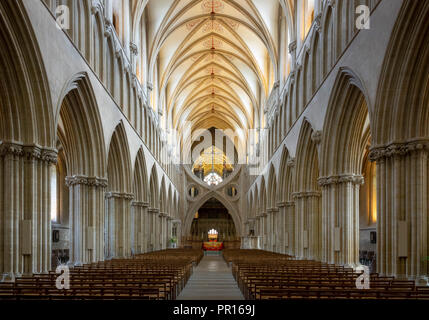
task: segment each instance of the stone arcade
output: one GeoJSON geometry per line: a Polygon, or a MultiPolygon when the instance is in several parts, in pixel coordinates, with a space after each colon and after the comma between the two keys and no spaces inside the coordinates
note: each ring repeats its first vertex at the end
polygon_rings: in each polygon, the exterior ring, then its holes
{"type": "Polygon", "coordinates": [[[216,228],[227,249],[246,248],[291,255],[300,260],[312,260],[354,268],[365,265],[382,276],[393,276],[425,284],[428,277],[429,229],[429,50],[428,27],[429,1],[397,0],[114,0],[0,0],[0,230],[0,279],[6,283],[26,275],[46,274],[64,260],[72,267],[171,248],[199,247],[208,231],[216,228]],[[215,135],[190,163],[183,163],[188,152],[198,150],[202,130],[228,132],[217,141],[215,135]],[[367,6],[370,13],[370,29],[356,29],[356,6],[367,6]],[[203,213],[211,199],[223,207],[222,219],[211,225],[217,214],[203,213]],[[68,28],[57,28],[57,18],[68,19],[68,28]]]}

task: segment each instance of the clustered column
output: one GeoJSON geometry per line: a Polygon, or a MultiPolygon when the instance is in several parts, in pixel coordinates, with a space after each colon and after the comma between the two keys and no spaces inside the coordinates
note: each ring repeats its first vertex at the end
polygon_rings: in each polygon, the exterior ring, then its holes
{"type": "Polygon", "coordinates": [[[277,226],[277,217],[279,210],[278,208],[271,208],[267,210],[268,231],[267,229],[268,245],[268,250],[272,251],[276,251],[277,249],[276,242],[278,233],[277,226]]]}
{"type": "Polygon", "coordinates": [[[296,249],[295,243],[296,233],[295,229],[296,225],[295,210],[295,202],[293,201],[289,201],[285,202],[285,217],[286,231],[284,236],[285,240],[285,246],[286,250],[285,253],[291,255],[295,255],[295,247],[296,249]]]}
{"type": "Polygon", "coordinates": [[[167,248],[167,224],[167,220],[168,214],[164,212],[160,212],[159,214],[160,226],[159,238],[160,244],[159,248],[162,250],[167,248]]]}
{"type": "Polygon", "coordinates": [[[262,247],[264,250],[268,250],[268,220],[268,216],[266,212],[262,212],[261,214],[262,228],[262,247]]]}
{"type": "Polygon", "coordinates": [[[322,189],[322,261],[328,263],[345,265],[349,267],[356,267],[359,263],[359,189],[361,184],[363,184],[363,176],[352,174],[345,174],[319,178],[318,182],[322,189]]]}
{"type": "Polygon", "coordinates": [[[2,229],[0,233],[0,272],[4,281],[13,281],[15,277],[25,274],[40,273],[47,273],[51,267],[51,186],[50,179],[52,170],[57,160],[57,151],[53,149],[43,148],[33,145],[27,146],[17,143],[7,143],[3,142],[0,146],[0,171],[3,178],[0,184],[0,225],[2,229]]]}
{"type": "Polygon", "coordinates": [[[370,152],[370,161],[376,161],[377,180],[377,272],[384,275],[398,275],[413,279],[417,279],[427,276],[429,272],[428,267],[429,252],[428,247],[428,216],[429,212],[428,203],[428,160],[429,140],[422,140],[395,144],[374,148],[370,152]]]}
{"type": "Polygon", "coordinates": [[[319,260],[320,254],[321,235],[320,228],[321,224],[320,205],[320,201],[321,193],[317,191],[307,191],[294,193],[292,195],[296,202],[295,207],[295,255],[300,259],[310,259],[319,260]]]}
{"type": "Polygon", "coordinates": [[[131,202],[134,196],[128,193],[111,192],[107,192],[106,195],[107,202],[106,207],[108,218],[107,234],[108,240],[108,248],[107,246],[108,257],[123,258],[131,256],[131,211],[131,202]]]}
{"type": "Polygon", "coordinates": [[[154,251],[159,249],[159,216],[158,218],[159,213],[159,209],[154,208],[150,208],[148,212],[149,212],[150,226],[150,231],[152,231],[150,234],[150,251],[154,251]]]}
{"type": "Polygon", "coordinates": [[[104,191],[107,186],[107,180],[103,178],[81,176],[75,175],[66,178],[66,183],[69,188],[69,196],[70,228],[71,232],[70,237],[71,248],[70,253],[70,261],[76,265],[104,260],[104,209],[104,191]]]}
{"type": "Polygon", "coordinates": [[[134,201],[131,203],[132,209],[132,219],[133,217],[132,226],[132,249],[136,254],[145,253],[147,249],[147,233],[148,231],[146,226],[148,222],[147,214],[148,204],[147,202],[138,201],[134,201]]]}
{"type": "Polygon", "coordinates": [[[283,202],[279,202],[281,203],[278,203],[279,216],[279,220],[277,224],[277,232],[279,236],[278,237],[277,242],[278,240],[278,245],[277,252],[284,254],[286,253],[286,239],[288,235],[287,230],[288,227],[286,219],[286,210],[285,203],[283,202]]]}

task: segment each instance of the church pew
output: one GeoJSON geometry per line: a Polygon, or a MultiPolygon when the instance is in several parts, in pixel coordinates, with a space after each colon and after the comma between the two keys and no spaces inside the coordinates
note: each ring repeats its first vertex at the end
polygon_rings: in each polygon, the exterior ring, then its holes
{"type": "Polygon", "coordinates": [[[200,262],[203,255],[201,250],[179,250],[164,250],[147,254],[137,255],[130,259],[115,259],[73,267],[69,269],[70,281],[70,288],[66,290],[57,290],[56,285],[56,280],[59,275],[54,271],[44,274],[35,274],[31,276],[18,278],[14,283],[0,283],[0,299],[27,300],[91,300],[95,299],[104,300],[117,300],[128,299],[132,300],[147,299],[155,299],[159,300],[170,299],[175,299],[185,285],[192,273],[193,265],[200,262]]]}
{"type": "Polygon", "coordinates": [[[232,273],[237,282],[239,287],[246,299],[402,299],[429,299],[429,287],[417,287],[414,281],[406,280],[399,280],[392,277],[381,276],[375,273],[370,274],[370,289],[357,289],[355,280],[361,275],[350,268],[309,260],[296,260],[289,256],[284,256],[280,254],[258,250],[224,250],[224,260],[232,264],[232,273]]]}

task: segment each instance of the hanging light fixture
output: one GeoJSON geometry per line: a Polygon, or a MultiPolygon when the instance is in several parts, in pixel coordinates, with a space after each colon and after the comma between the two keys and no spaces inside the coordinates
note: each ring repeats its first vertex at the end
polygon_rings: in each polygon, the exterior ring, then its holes
{"type": "Polygon", "coordinates": [[[216,185],[217,185],[223,181],[221,177],[215,172],[214,167],[214,146],[212,146],[212,168],[210,173],[204,178],[204,182],[206,182],[209,186],[216,185]]]}

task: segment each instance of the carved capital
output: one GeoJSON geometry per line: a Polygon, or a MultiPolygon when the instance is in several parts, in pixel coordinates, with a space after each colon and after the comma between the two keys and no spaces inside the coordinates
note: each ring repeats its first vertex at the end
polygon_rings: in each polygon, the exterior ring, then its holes
{"type": "Polygon", "coordinates": [[[412,140],[405,142],[397,142],[391,143],[387,145],[374,147],[370,149],[369,158],[372,161],[379,161],[386,158],[395,157],[402,157],[411,153],[416,152],[425,151],[423,152],[428,152],[429,148],[429,139],[415,139],[417,140],[412,140]]]}
{"type": "Polygon", "coordinates": [[[113,192],[107,192],[105,195],[105,196],[107,199],[114,198],[122,199],[131,200],[135,197],[133,196],[135,195],[127,193],[113,192]]]}
{"type": "Polygon", "coordinates": [[[269,208],[268,210],[267,208],[267,213],[270,214],[274,214],[280,211],[279,210],[278,208],[269,208]]]}
{"type": "Polygon", "coordinates": [[[1,156],[10,155],[19,156],[19,157],[24,155],[24,150],[22,145],[16,143],[10,142],[5,142],[0,145],[0,154],[1,156]]]}
{"type": "Polygon", "coordinates": [[[322,132],[320,131],[314,131],[311,136],[312,141],[316,144],[319,144],[321,142],[322,136],[322,132]]]}
{"type": "Polygon", "coordinates": [[[130,51],[133,55],[137,56],[138,54],[138,48],[136,44],[132,42],[130,42],[130,51]]]}
{"type": "Polygon", "coordinates": [[[297,42],[296,41],[292,41],[289,45],[288,50],[289,48],[289,53],[291,53],[291,54],[296,51],[297,46],[297,42]]]}
{"type": "Polygon", "coordinates": [[[287,201],[285,204],[286,207],[294,207],[295,206],[295,202],[293,201],[287,201]]]}
{"type": "Polygon", "coordinates": [[[148,202],[140,201],[134,201],[130,204],[133,206],[138,207],[142,207],[144,208],[149,206],[148,202]]]}
{"type": "Polygon", "coordinates": [[[76,185],[84,185],[94,187],[101,187],[103,188],[107,187],[107,179],[103,178],[93,177],[89,177],[82,175],[73,175],[75,176],[70,176],[66,177],[66,184],[68,187],[76,185]]]}
{"type": "Polygon", "coordinates": [[[94,177],[88,177],[88,186],[100,187],[105,188],[108,186],[108,180],[104,178],[94,177]]]}
{"type": "Polygon", "coordinates": [[[149,208],[148,211],[148,213],[157,214],[158,214],[160,210],[156,208],[149,208]]]}
{"type": "Polygon", "coordinates": [[[152,83],[148,81],[147,84],[147,89],[150,91],[154,90],[153,89],[153,84],[152,83]]]}
{"type": "Polygon", "coordinates": [[[355,185],[360,185],[364,183],[364,178],[362,175],[356,174],[344,174],[340,175],[335,175],[324,177],[319,178],[318,180],[318,184],[323,187],[333,185],[345,183],[351,183],[355,185]]]}
{"type": "Polygon", "coordinates": [[[295,158],[291,158],[287,160],[287,166],[290,167],[294,167],[295,165],[295,158]]]}
{"type": "Polygon", "coordinates": [[[43,148],[39,146],[35,145],[23,145],[19,143],[11,142],[4,142],[0,144],[0,156],[4,156],[9,154],[20,157],[26,157],[27,160],[38,160],[47,162],[55,164],[57,161],[57,156],[58,150],[51,148],[43,148]]]}
{"type": "Polygon", "coordinates": [[[113,36],[113,26],[112,22],[108,19],[106,17],[105,21],[105,25],[104,36],[109,38],[113,36]]]}
{"type": "Polygon", "coordinates": [[[41,155],[42,151],[40,147],[36,146],[24,146],[23,151],[24,149],[24,154],[27,160],[37,160],[41,158],[41,155]]]}
{"type": "Polygon", "coordinates": [[[315,30],[320,33],[321,29],[322,29],[321,22],[321,18],[322,14],[320,12],[314,19],[315,30]]]}
{"type": "Polygon", "coordinates": [[[321,192],[317,191],[301,191],[303,192],[298,192],[292,193],[292,198],[295,199],[307,198],[314,197],[321,197],[321,192]]]}
{"type": "Polygon", "coordinates": [[[42,149],[41,156],[41,160],[52,164],[56,164],[57,163],[58,153],[57,155],[57,150],[53,149],[42,149]]]}

